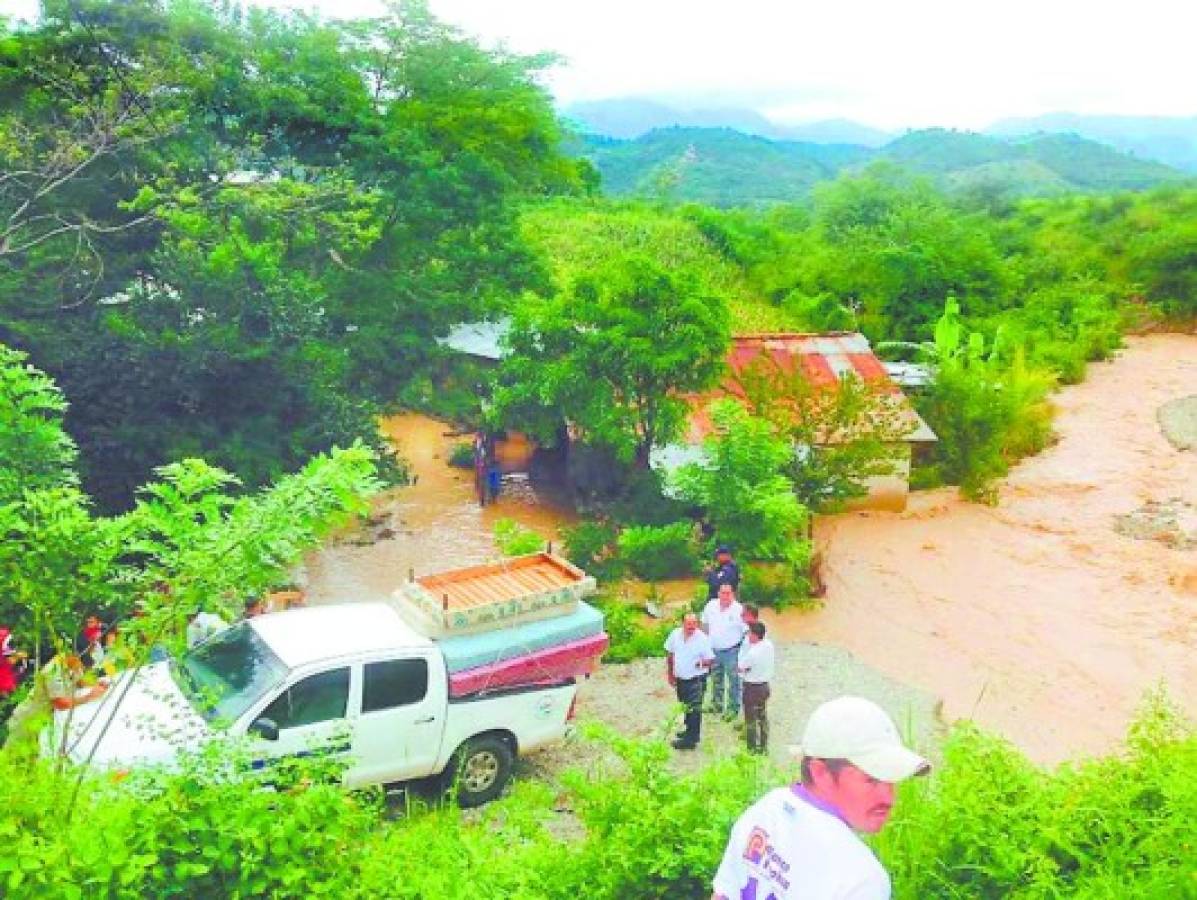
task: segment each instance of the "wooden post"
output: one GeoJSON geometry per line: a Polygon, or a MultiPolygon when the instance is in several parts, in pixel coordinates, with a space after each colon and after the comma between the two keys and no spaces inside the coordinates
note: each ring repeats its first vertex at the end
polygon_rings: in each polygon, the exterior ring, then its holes
{"type": "Polygon", "coordinates": [[[414,567],[409,567],[408,576],[409,583],[414,581],[414,567]]]}
{"type": "Polygon", "coordinates": [[[449,596],[447,592],[443,594],[442,601],[442,605],[443,611],[447,612],[449,608],[449,596]]]}

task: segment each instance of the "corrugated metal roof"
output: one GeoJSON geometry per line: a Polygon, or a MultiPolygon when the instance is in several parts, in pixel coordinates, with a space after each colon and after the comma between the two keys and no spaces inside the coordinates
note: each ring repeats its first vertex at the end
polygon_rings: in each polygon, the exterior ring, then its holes
{"type": "Polygon", "coordinates": [[[502,341],[510,329],[510,320],[504,319],[497,322],[485,322],[463,323],[453,326],[446,337],[438,340],[439,344],[460,353],[484,359],[496,361],[502,359],[502,341]]]}
{"type": "Polygon", "coordinates": [[[733,338],[727,359],[729,374],[715,390],[688,398],[691,410],[686,443],[698,444],[714,430],[707,410],[711,402],[724,397],[746,399],[745,391],[740,379],[748,371],[766,361],[786,375],[800,374],[816,388],[833,388],[844,375],[853,375],[895,397],[897,413],[910,423],[906,441],[918,442],[935,441],[936,437],[888,374],[885,365],[875,356],[867,339],[855,331],[827,333],[769,333],[742,335],[733,338]]]}

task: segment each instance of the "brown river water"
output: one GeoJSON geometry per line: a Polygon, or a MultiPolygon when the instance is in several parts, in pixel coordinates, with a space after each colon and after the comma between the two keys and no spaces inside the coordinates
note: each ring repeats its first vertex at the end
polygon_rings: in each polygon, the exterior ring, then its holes
{"type": "MultiPolygon", "coordinates": [[[[1046,764],[1116,748],[1146,691],[1161,684],[1193,716],[1197,711],[1197,551],[1125,535],[1114,529],[1119,518],[1154,503],[1178,505],[1184,516],[1197,511],[1197,452],[1177,450],[1160,433],[1156,409],[1172,399],[1197,394],[1197,336],[1159,335],[1132,339],[1114,361],[1093,365],[1085,382],[1056,394],[1058,443],[1013,470],[994,508],[963,502],[949,489],[914,494],[904,513],[865,512],[820,518],[815,534],[823,550],[828,591],[822,610],[769,617],[775,637],[840,646],[880,672],[941,697],[945,719],[972,718],[1046,764]]],[[[406,578],[409,567],[422,574],[497,559],[492,530],[496,519],[510,517],[552,540],[573,513],[528,482],[508,483],[498,505],[478,508],[470,473],[445,465],[453,442],[443,422],[405,413],[382,423],[418,477],[417,484],[388,492],[375,503],[374,524],[331,543],[307,560],[307,592],[313,603],[385,598],[406,578]]],[[[682,582],[661,593],[670,598],[691,596],[692,585],[682,582]]]]}
{"type": "Polygon", "coordinates": [[[416,483],[388,491],[375,500],[370,526],[342,536],[309,557],[306,563],[306,592],[311,603],[326,603],[386,599],[414,571],[417,576],[497,560],[500,555],[493,538],[494,523],[501,518],[512,519],[552,541],[559,539],[558,529],[576,518],[559,496],[518,476],[507,476],[498,502],[481,508],[476,499],[472,471],[449,467],[446,461],[454,444],[471,439],[471,435],[451,437],[449,425],[420,414],[405,413],[383,419],[382,430],[408,463],[416,483]]]}
{"type": "Polygon", "coordinates": [[[858,513],[822,518],[816,536],[825,551],[828,592],[824,608],[813,615],[785,617],[780,630],[789,637],[839,645],[886,674],[941,696],[945,719],[972,718],[1046,764],[1116,748],[1145,693],[1159,684],[1194,717],[1197,713],[1197,552],[1116,532],[1117,519],[1156,501],[1197,511],[1197,452],[1177,450],[1163,438],[1156,410],[1167,401],[1197,393],[1197,335],[1156,335],[1131,339],[1115,360],[1091,366],[1086,381],[1056,394],[1058,443],[1013,470],[994,508],[962,502],[951,489],[915,494],[905,513],[858,513]]]}

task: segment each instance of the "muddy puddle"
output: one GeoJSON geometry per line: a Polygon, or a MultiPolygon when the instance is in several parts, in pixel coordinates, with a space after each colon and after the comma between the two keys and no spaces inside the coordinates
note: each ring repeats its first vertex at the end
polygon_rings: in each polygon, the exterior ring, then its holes
{"type": "Polygon", "coordinates": [[[1147,540],[1127,532],[1125,517],[1161,509],[1170,514],[1197,508],[1197,452],[1175,448],[1162,433],[1156,410],[1197,390],[1197,336],[1156,335],[1132,339],[1114,361],[1093,365],[1086,383],[1064,389],[1056,396],[1058,444],[1012,471],[995,509],[962,502],[948,489],[914,495],[905,513],[855,513],[822,518],[816,532],[826,560],[827,599],[818,613],[783,615],[775,631],[790,638],[838,644],[886,674],[942,696],[946,718],[972,717],[1045,763],[1116,748],[1145,693],[1160,684],[1194,717],[1197,711],[1197,552],[1181,541],[1147,540]]]}
{"type": "Polygon", "coordinates": [[[450,467],[446,462],[454,444],[470,440],[470,435],[452,436],[449,424],[421,415],[404,413],[384,419],[381,428],[409,464],[416,483],[389,491],[375,500],[369,523],[338,537],[309,557],[305,565],[306,594],[313,604],[385,599],[412,570],[419,575],[496,560],[500,556],[492,535],[496,520],[509,518],[556,543],[560,527],[576,520],[560,492],[515,474],[505,476],[499,501],[482,509],[475,495],[472,471],[450,467]]]}

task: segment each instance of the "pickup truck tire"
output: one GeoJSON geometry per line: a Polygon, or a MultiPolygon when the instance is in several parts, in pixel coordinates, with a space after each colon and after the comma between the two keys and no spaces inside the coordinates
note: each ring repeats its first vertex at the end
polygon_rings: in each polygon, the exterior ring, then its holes
{"type": "Polygon", "coordinates": [[[452,776],[448,786],[455,787],[458,805],[463,808],[472,808],[488,802],[500,794],[511,777],[514,757],[510,744],[499,736],[481,736],[466,743],[457,752],[450,770],[452,776]]]}

